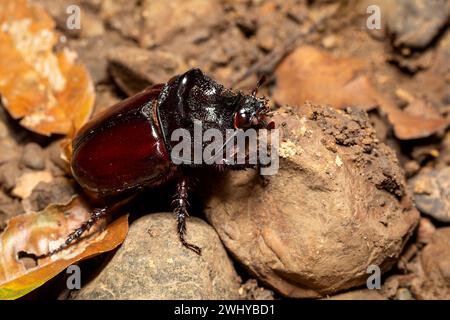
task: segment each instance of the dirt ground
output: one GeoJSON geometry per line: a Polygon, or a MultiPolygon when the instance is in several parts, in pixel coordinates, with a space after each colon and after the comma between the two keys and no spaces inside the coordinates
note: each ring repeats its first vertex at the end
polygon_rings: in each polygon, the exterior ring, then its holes
{"type": "MultiPolygon", "coordinates": [[[[369,140],[385,143],[395,151],[401,170],[400,177],[406,181],[421,216],[419,224],[394,267],[383,278],[382,297],[393,299],[449,299],[450,288],[437,283],[448,281],[450,256],[435,255],[431,252],[450,252],[449,244],[445,237],[450,221],[450,131],[450,51],[449,8],[430,5],[420,6],[427,1],[396,1],[270,0],[173,1],[111,0],[92,0],[64,1],[43,0],[37,1],[51,14],[65,45],[74,50],[87,68],[95,86],[95,114],[150,85],[163,82],[191,67],[198,67],[227,87],[251,92],[262,75],[268,78],[258,93],[267,97],[273,110],[288,106],[293,109],[302,106],[306,100],[343,109],[353,105],[368,112],[368,118],[375,131],[369,140]],[[67,29],[67,6],[77,4],[81,9],[81,28],[72,30],[67,29]],[[381,9],[381,29],[368,29],[368,5],[379,2],[381,9]],[[414,10],[414,4],[423,9],[414,10]]],[[[68,173],[66,165],[60,158],[60,135],[45,137],[23,128],[1,107],[0,117],[0,230],[5,228],[7,220],[23,212],[43,210],[50,204],[67,202],[80,188],[68,173]]],[[[248,269],[235,264],[242,282],[239,292],[244,299],[271,299],[282,297],[255,279],[248,269]]],[[[27,298],[67,298],[68,292],[58,290],[66,277],[61,275],[31,294],[27,298]]],[[[352,140],[352,128],[335,126],[329,130],[339,145],[350,145],[364,142],[352,140]]],[[[401,198],[403,194],[398,184],[375,177],[382,188],[401,198]]],[[[163,202],[150,205],[155,212],[170,211],[170,207],[163,202]]],[[[101,256],[81,264],[86,268],[105,258],[101,256]]],[[[377,162],[361,153],[360,161],[377,162]]],[[[143,208],[145,200],[138,199],[137,208],[143,208]]],[[[363,292],[357,298],[366,297],[363,292]]]]}

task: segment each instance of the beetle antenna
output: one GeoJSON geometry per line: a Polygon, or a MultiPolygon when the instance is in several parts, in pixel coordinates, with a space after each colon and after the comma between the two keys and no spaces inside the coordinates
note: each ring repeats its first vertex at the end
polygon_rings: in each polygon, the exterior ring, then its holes
{"type": "Polygon", "coordinates": [[[257,94],[260,87],[266,82],[267,78],[267,77],[265,74],[261,76],[257,82],[256,86],[252,93],[252,96],[256,96],[256,94],[257,94]]]}

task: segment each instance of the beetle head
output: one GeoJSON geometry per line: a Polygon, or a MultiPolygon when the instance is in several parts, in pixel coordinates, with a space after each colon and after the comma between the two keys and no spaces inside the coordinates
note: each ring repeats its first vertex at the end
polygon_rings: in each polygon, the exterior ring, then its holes
{"type": "Polygon", "coordinates": [[[257,129],[262,128],[269,129],[269,130],[274,128],[274,123],[272,122],[267,123],[266,119],[269,109],[267,106],[268,100],[264,97],[260,98],[256,96],[259,89],[261,85],[265,82],[266,79],[265,75],[258,80],[256,87],[253,91],[252,95],[242,95],[242,98],[238,101],[237,105],[237,109],[234,114],[233,119],[233,127],[237,129],[242,129],[253,128],[257,129]]]}
{"type": "Polygon", "coordinates": [[[259,98],[254,95],[242,95],[237,104],[237,107],[233,115],[233,128],[237,129],[241,129],[245,130],[249,128],[259,129],[262,128],[269,129],[273,129],[274,123],[272,122],[268,123],[266,119],[267,119],[267,113],[269,110],[267,106],[267,100],[264,98],[259,98]]]}

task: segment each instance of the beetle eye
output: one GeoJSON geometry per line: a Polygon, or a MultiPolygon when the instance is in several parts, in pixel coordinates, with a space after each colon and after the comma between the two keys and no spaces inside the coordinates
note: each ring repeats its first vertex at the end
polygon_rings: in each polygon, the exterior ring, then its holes
{"type": "Polygon", "coordinates": [[[241,110],[234,114],[233,124],[235,129],[236,128],[246,129],[252,126],[252,118],[248,112],[241,110]]]}

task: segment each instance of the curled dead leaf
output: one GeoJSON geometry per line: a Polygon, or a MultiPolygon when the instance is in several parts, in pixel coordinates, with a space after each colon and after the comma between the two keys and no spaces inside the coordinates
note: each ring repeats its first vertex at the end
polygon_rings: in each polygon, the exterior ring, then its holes
{"type": "Polygon", "coordinates": [[[10,220],[6,228],[0,236],[0,299],[16,299],[26,294],[40,286],[72,264],[83,259],[114,249],[123,242],[128,231],[128,215],[123,215],[105,227],[105,221],[94,226],[84,239],[49,257],[36,260],[37,264],[31,267],[26,265],[20,257],[29,257],[34,258],[45,254],[61,245],[69,234],[90,216],[90,207],[79,197],[74,197],[70,202],[64,205],[51,205],[41,212],[33,212],[17,216],[10,220]]]}
{"type": "Polygon", "coordinates": [[[0,75],[0,93],[3,104],[14,119],[21,119],[20,124],[30,130],[44,135],[57,134],[66,134],[79,128],[89,118],[93,108],[95,96],[93,84],[85,67],[75,61],[76,53],[66,48],[62,49],[56,49],[59,35],[54,31],[55,23],[47,13],[38,5],[25,0],[10,1],[0,0],[0,75]]]}
{"type": "Polygon", "coordinates": [[[405,140],[423,138],[440,131],[450,125],[450,119],[445,119],[439,116],[432,118],[425,114],[411,114],[402,110],[392,101],[378,92],[364,72],[364,61],[352,58],[336,58],[329,53],[310,46],[302,46],[293,51],[280,65],[276,70],[277,84],[274,94],[275,100],[280,104],[288,104],[294,106],[302,106],[305,101],[321,104],[329,104],[337,108],[356,107],[367,111],[378,106],[387,116],[388,120],[392,125],[397,138],[405,140]]]}

